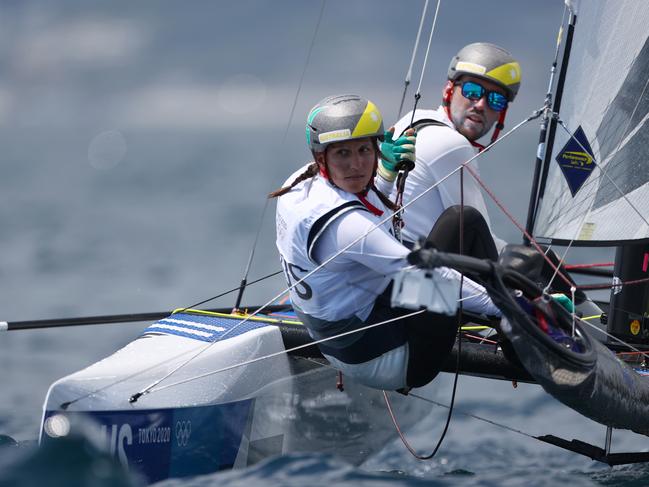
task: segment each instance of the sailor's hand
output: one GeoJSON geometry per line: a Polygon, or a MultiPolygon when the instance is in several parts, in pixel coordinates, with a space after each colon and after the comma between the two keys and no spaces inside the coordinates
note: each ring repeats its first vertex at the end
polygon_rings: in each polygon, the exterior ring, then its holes
{"type": "Polygon", "coordinates": [[[551,294],[551,298],[557,303],[567,310],[570,313],[574,312],[574,306],[572,300],[565,295],[566,294],[556,293],[555,294],[551,294]]]}
{"type": "Polygon", "coordinates": [[[393,181],[400,170],[410,171],[414,169],[416,156],[415,151],[416,134],[414,130],[410,129],[397,139],[393,141],[394,130],[394,126],[384,133],[384,140],[381,144],[380,148],[382,156],[378,168],[379,175],[388,181],[393,181]]]}
{"type": "Polygon", "coordinates": [[[409,264],[414,265],[420,268],[431,268],[436,267],[437,256],[437,252],[432,245],[425,245],[425,246],[416,248],[410,252],[407,256],[407,260],[409,264]]]}

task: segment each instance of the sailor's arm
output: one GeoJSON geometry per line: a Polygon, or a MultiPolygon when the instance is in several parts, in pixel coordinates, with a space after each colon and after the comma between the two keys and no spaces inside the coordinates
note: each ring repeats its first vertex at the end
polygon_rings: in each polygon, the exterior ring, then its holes
{"type": "Polygon", "coordinates": [[[319,238],[314,249],[314,256],[317,262],[321,263],[328,259],[344,248],[350,246],[328,265],[345,265],[351,261],[357,262],[380,274],[389,275],[399,271],[403,266],[409,250],[401,244],[381,226],[376,227],[376,221],[367,211],[351,211],[341,216],[331,223],[319,238]]]}
{"type": "MultiPolygon", "coordinates": [[[[430,154],[427,165],[428,173],[431,177],[430,185],[443,180],[438,187],[444,209],[462,203],[467,206],[472,206],[481,213],[490,229],[498,250],[502,249],[506,243],[494,234],[481,188],[472,175],[467,170],[461,179],[459,167],[475,156],[475,150],[467,145],[456,146],[445,152],[439,152],[439,147],[430,147],[433,141],[429,138],[421,138],[418,147],[418,154],[426,161],[426,154],[430,154]],[[460,186],[463,181],[463,192],[460,186]]],[[[479,175],[478,162],[474,160],[468,165],[479,175]]]]}
{"type": "MultiPolygon", "coordinates": [[[[328,227],[320,238],[314,251],[314,256],[318,262],[322,262],[334,255],[337,251],[350,245],[352,246],[328,265],[338,265],[343,266],[350,261],[358,262],[377,273],[392,276],[408,264],[406,258],[410,251],[396,240],[382,227],[371,230],[375,225],[375,221],[368,217],[368,212],[358,211],[352,211],[340,217],[328,227]]],[[[465,276],[463,280],[462,295],[465,309],[474,313],[500,316],[500,312],[490,299],[484,287],[465,276]]],[[[440,268],[444,277],[459,280],[461,276],[457,271],[447,268],[440,268]]]]}

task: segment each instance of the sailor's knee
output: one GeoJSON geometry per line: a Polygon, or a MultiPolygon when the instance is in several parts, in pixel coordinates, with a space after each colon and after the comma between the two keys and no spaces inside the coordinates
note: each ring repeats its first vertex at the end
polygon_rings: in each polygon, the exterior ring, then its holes
{"type": "Polygon", "coordinates": [[[471,206],[467,206],[453,205],[448,208],[440,215],[440,219],[451,220],[459,226],[462,221],[464,228],[471,228],[476,229],[481,228],[488,231],[488,226],[484,217],[477,209],[471,206]]]}

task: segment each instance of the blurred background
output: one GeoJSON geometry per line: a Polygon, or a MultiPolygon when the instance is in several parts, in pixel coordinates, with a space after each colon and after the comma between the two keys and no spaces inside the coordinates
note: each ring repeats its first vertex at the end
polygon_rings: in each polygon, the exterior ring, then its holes
{"type": "MultiPolygon", "coordinates": [[[[388,125],[395,121],[424,1],[328,0],[321,12],[322,1],[268,0],[153,2],[59,0],[51,3],[28,0],[0,3],[0,321],[166,310],[187,306],[239,285],[258,230],[266,195],[310,157],[304,141],[304,121],[309,108],[326,95],[350,92],[368,97],[379,106],[388,125]]],[[[508,112],[509,129],[543,104],[564,2],[456,0],[442,3],[421,90],[420,107],[437,107],[450,58],[465,44],[487,40],[509,49],[522,65],[523,81],[519,96],[508,112]]],[[[1,386],[0,431],[22,440],[36,439],[42,403],[49,383],[106,355],[138,335],[144,324],[131,324],[13,332],[0,335],[1,386]]],[[[519,130],[480,161],[482,177],[517,218],[524,223],[539,127],[536,121],[519,130]]],[[[280,269],[274,243],[274,206],[271,202],[263,220],[250,281],[280,269]]],[[[284,280],[280,275],[248,289],[243,302],[250,305],[263,304],[282,289],[284,280]]],[[[412,109],[435,2],[431,3],[404,111],[412,109]]],[[[520,234],[497,208],[489,202],[495,233],[509,241],[520,242],[520,234]]],[[[207,307],[232,306],[235,294],[207,303],[207,307]]]]}

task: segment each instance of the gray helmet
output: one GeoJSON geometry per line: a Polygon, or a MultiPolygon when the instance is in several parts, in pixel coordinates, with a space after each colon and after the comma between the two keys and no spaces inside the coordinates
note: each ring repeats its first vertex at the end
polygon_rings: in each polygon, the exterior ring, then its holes
{"type": "Polygon", "coordinates": [[[372,102],[357,95],[338,95],[325,98],[312,108],[307,118],[306,129],[306,138],[309,148],[314,152],[323,152],[328,144],[348,140],[367,137],[377,137],[382,140],[384,133],[383,121],[380,111],[372,102]]]}
{"type": "Polygon", "coordinates": [[[461,49],[451,61],[448,71],[448,79],[454,81],[462,75],[468,75],[494,82],[506,90],[509,101],[513,101],[520,87],[521,71],[519,63],[505,50],[493,44],[481,42],[470,44],[461,49]]]}

